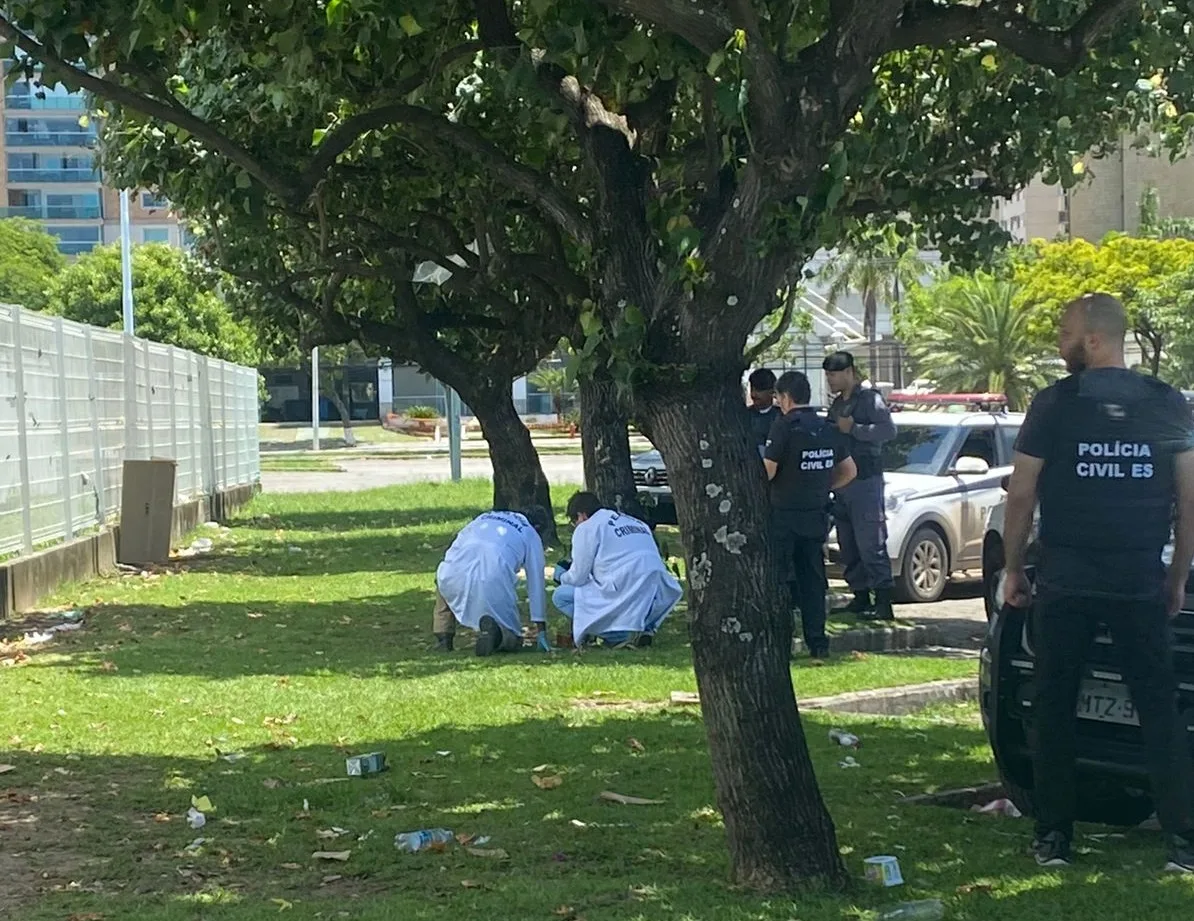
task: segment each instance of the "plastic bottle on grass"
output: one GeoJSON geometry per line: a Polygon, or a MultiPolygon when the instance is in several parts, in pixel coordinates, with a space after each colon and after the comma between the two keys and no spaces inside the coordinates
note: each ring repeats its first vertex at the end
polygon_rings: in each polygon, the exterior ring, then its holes
{"type": "Polygon", "coordinates": [[[936,899],[901,903],[884,910],[877,915],[876,921],[942,921],[946,915],[943,901],[936,899]]]}
{"type": "Polygon", "coordinates": [[[447,844],[454,840],[453,831],[442,829],[430,829],[398,834],[395,838],[395,845],[399,851],[414,853],[438,844],[447,844]]]}

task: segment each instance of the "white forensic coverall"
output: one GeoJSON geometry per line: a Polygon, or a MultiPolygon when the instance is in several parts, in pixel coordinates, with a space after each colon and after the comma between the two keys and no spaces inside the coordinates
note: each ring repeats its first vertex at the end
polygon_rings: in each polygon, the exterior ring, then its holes
{"type": "Polygon", "coordinates": [[[460,624],[478,631],[481,617],[490,614],[507,630],[521,635],[521,621],[518,608],[517,581],[519,569],[525,569],[531,620],[537,624],[546,622],[545,555],[540,536],[522,514],[509,511],[490,511],[477,517],[459,532],[436,571],[437,588],[460,624]]]}
{"type": "Polygon", "coordinates": [[[653,632],[683,595],[681,585],[666,568],[649,527],[636,518],[602,508],[575,528],[572,545],[572,565],[560,577],[561,586],[574,586],[573,637],[578,646],[585,635],[598,636],[613,633],[653,632]]]}

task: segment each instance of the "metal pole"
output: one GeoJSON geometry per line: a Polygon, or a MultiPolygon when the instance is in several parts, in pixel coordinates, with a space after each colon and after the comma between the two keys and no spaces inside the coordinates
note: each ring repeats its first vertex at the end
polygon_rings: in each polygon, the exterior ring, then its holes
{"type": "Polygon", "coordinates": [[[120,192],[120,232],[121,250],[123,329],[129,335],[135,335],[134,320],[132,272],[132,248],[129,209],[129,194],[127,189],[120,192]]]}
{"type": "Polygon", "coordinates": [[[22,308],[14,306],[12,310],[14,347],[13,359],[16,389],[15,400],[18,428],[18,460],[22,505],[22,522],[23,548],[26,553],[31,553],[33,549],[31,479],[29,459],[28,426],[26,403],[24,365],[24,347],[21,322],[22,308]]]}
{"type": "Polygon", "coordinates": [[[312,427],[312,451],[320,451],[319,422],[319,399],[320,395],[319,378],[319,347],[313,347],[311,355],[311,405],[312,427]]]}
{"type": "Polygon", "coordinates": [[[67,360],[65,328],[62,317],[56,317],[54,321],[56,346],[58,365],[58,407],[60,415],[60,451],[62,459],[62,483],[64,510],[64,534],[67,540],[74,539],[73,496],[73,482],[71,469],[70,402],[68,390],[69,386],[66,365],[67,360]]]}
{"type": "Polygon", "coordinates": [[[448,388],[448,398],[447,421],[449,440],[450,468],[452,481],[457,482],[462,479],[461,408],[461,402],[458,394],[453,388],[448,388]]]}

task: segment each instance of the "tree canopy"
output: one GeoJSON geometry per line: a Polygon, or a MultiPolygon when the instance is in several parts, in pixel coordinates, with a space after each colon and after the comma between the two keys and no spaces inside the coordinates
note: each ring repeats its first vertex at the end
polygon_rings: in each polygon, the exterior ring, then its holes
{"type": "Polygon", "coordinates": [[[49,289],[55,276],[66,267],[66,259],[57,248],[57,240],[39,225],[21,218],[0,220],[0,301],[38,310],[46,306],[49,289]]]}
{"type": "Polygon", "coordinates": [[[69,4],[11,0],[0,31],[56,78],[99,94],[116,115],[105,140],[110,162],[160,189],[190,212],[205,203],[230,266],[268,279],[297,309],[364,338],[401,344],[405,327],[468,363],[472,377],[495,377],[488,354],[530,347],[533,332],[580,322],[582,373],[600,363],[627,393],[668,465],[688,555],[692,649],[735,880],[758,889],[847,882],[832,823],[818,795],[791,685],[787,624],[766,541],[767,498],[739,387],[747,338],[817,248],[835,245],[867,219],[915,221],[949,260],[974,259],[1004,239],[987,218],[993,196],[1009,197],[1037,173],[1072,184],[1077,158],[1146,123],[1176,146],[1194,123],[1189,6],[1158,0],[1032,0],[1026,3],[901,0],[481,0],[452,4],[413,0],[399,8],[374,0],[244,3],[239,0],[82,0],[69,4]],[[430,264],[453,273],[444,288],[410,280],[430,264]]]}
{"type": "MultiPolygon", "coordinates": [[[[256,366],[259,356],[258,336],[252,327],[235,317],[219,293],[220,276],[181,251],[165,244],[155,243],[135,246],[133,252],[135,331],[138,336],[240,364],[256,366]]],[[[46,310],[65,318],[102,327],[118,328],[122,326],[122,283],[120,246],[112,244],[83,255],[56,277],[51,286],[46,310]]]]}

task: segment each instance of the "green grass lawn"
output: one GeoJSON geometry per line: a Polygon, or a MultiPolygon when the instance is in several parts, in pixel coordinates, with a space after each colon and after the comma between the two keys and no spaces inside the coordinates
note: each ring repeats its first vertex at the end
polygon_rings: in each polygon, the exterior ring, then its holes
{"type": "MultiPolygon", "coordinates": [[[[228,532],[210,532],[216,551],[155,574],[132,574],[65,590],[57,601],[88,608],[87,626],[0,673],[0,763],[14,768],[0,775],[0,914],[23,919],[338,919],[625,919],[629,921],[838,921],[902,898],[942,896],[956,919],[1177,917],[1193,893],[1187,881],[1159,879],[1160,846],[1154,837],[1087,838],[1084,865],[1065,874],[1040,874],[1024,856],[1028,823],[898,803],[901,795],[991,780],[994,773],[974,708],[945,708],[904,720],[811,715],[805,719],[812,756],[850,868],[871,854],[897,854],[909,885],[891,893],[859,887],[845,897],[760,898],[728,886],[727,858],[699,712],[664,704],[671,690],[695,690],[682,614],[671,619],[653,649],[476,658],[467,650],[443,657],[428,651],[434,567],[458,527],[487,501],[489,484],[470,482],[341,495],[261,497],[228,532]],[[440,826],[490,838],[507,858],[476,856],[457,846],[444,853],[399,854],[392,844],[397,832],[440,826]],[[346,755],[384,750],[391,770],[368,780],[345,778],[346,755]],[[826,738],[832,725],[849,725],[865,739],[855,769],[839,768],[843,752],[826,738]],[[207,796],[216,807],[203,830],[190,830],[183,818],[193,796],[207,796]],[[596,800],[606,790],[664,801],[660,806],[618,806],[596,800]],[[558,789],[540,789],[531,779],[534,770],[563,779],[558,789]],[[316,851],[351,851],[345,862],[312,858],[316,851]]],[[[801,697],[972,674],[974,662],[864,655],[819,668],[797,661],[793,679],[801,697]]]]}

